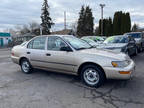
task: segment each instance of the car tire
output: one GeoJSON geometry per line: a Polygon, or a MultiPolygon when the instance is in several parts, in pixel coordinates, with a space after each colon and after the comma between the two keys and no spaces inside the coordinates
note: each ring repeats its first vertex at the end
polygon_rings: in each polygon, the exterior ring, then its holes
{"type": "Polygon", "coordinates": [[[30,63],[27,59],[22,59],[20,63],[21,69],[23,73],[28,74],[32,73],[33,69],[30,63]]]}
{"type": "Polygon", "coordinates": [[[98,66],[94,65],[87,65],[83,67],[81,71],[81,78],[83,82],[87,85],[91,87],[96,87],[97,88],[103,85],[105,81],[106,77],[105,79],[105,74],[104,73],[98,66]]]}

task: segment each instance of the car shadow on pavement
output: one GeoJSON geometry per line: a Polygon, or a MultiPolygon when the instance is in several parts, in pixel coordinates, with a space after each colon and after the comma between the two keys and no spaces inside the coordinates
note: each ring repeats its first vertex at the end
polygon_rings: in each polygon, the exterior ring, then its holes
{"type": "MultiPolygon", "coordinates": [[[[80,76],[78,76],[66,74],[55,72],[47,71],[39,69],[35,69],[33,74],[35,75],[39,75],[39,77],[47,76],[48,77],[52,78],[56,80],[60,80],[71,84],[76,84],[81,86],[82,87],[87,86],[81,82],[81,80],[80,76]]],[[[118,85],[119,89],[120,88],[126,87],[127,83],[129,83],[130,80],[106,80],[104,85],[101,87],[111,87],[113,85],[118,85]]]]}

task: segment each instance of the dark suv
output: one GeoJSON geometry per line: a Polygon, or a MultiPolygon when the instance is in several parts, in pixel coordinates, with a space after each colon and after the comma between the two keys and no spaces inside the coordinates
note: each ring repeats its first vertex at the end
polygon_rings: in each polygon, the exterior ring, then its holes
{"type": "Polygon", "coordinates": [[[125,34],[131,36],[135,39],[137,47],[139,52],[143,51],[144,47],[144,33],[142,32],[133,32],[129,33],[127,33],[125,34]]]}

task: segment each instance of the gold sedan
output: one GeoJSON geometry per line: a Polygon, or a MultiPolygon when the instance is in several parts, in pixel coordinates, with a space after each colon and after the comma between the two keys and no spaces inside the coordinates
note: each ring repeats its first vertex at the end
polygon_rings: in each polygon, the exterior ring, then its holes
{"type": "Polygon", "coordinates": [[[105,79],[128,79],[130,78],[135,66],[135,64],[126,54],[113,52],[111,51],[98,49],[94,48],[90,45],[84,41],[73,36],[59,35],[51,35],[49,36],[39,36],[32,39],[30,41],[18,46],[16,46],[12,49],[11,56],[13,62],[20,65],[23,72],[27,74],[31,73],[35,67],[36,68],[43,69],[56,72],[60,72],[68,74],[72,74],[81,76],[82,81],[89,86],[95,87],[99,87],[100,86],[104,83],[105,79]]]}

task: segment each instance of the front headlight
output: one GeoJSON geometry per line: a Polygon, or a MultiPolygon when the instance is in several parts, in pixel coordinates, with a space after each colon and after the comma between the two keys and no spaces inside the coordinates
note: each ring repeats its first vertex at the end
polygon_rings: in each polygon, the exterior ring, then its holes
{"type": "Polygon", "coordinates": [[[127,60],[125,61],[112,61],[112,66],[115,67],[127,67],[130,63],[131,62],[127,60]]]}

